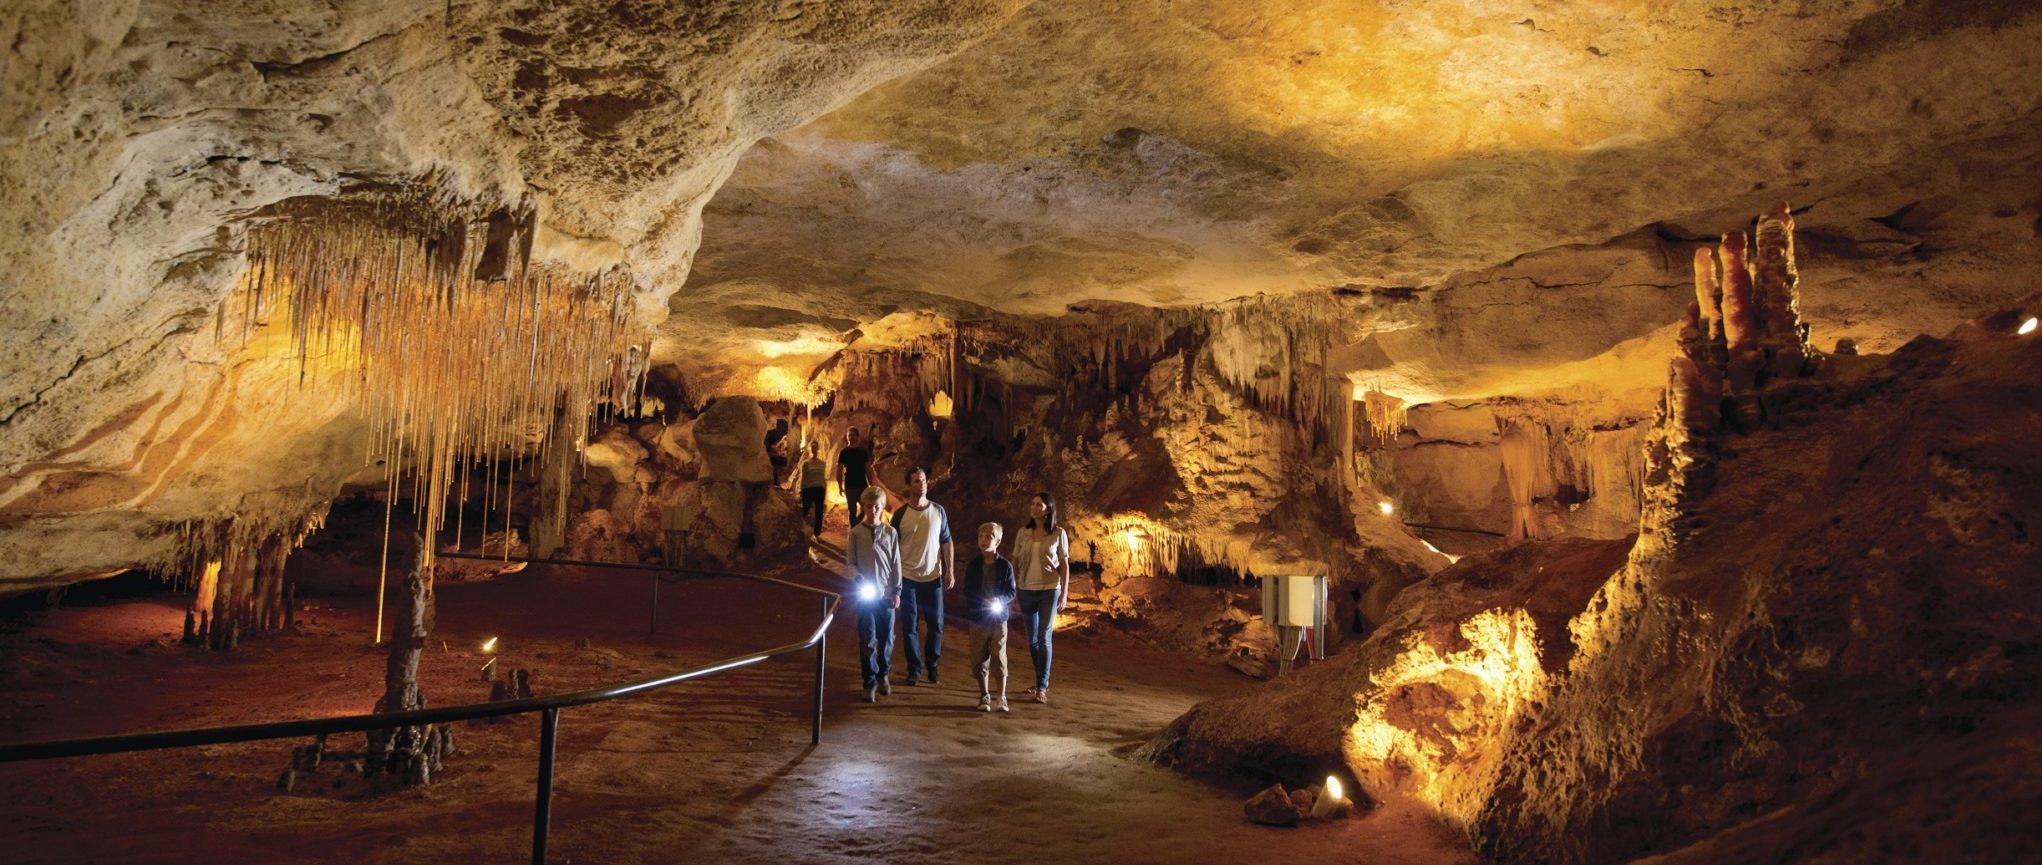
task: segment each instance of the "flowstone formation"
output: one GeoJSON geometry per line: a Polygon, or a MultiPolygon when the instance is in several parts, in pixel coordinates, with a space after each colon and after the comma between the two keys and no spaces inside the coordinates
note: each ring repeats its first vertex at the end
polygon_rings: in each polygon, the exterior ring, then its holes
{"type": "Polygon", "coordinates": [[[2026,527],[2042,516],[2042,464],[2023,443],[2042,423],[2033,371],[2042,343],[2015,335],[2012,314],[1883,356],[1824,355],[1808,347],[1795,310],[1794,221],[1783,205],[1760,218],[1753,245],[1739,232],[1697,255],[1696,297],[1646,449],[1644,504],[1637,542],[1537,541],[1466,559],[1398,596],[1387,624],[1343,661],[1193,709],[1147,748],[1152,757],[1196,771],[1253,771],[1302,781],[1343,766],[1370,797],[1414,800],[1471,836],[1485,861],[1566,863],[1838,861],[1889,856],[1987,862],[2020,862],[2034,841],[2022,803],[2033,800],[2034,717],[2042,710],[2042,679],[2018,659],[2032,652],[2042,609],[2018,579],[2036,550],[2026,527]]]}

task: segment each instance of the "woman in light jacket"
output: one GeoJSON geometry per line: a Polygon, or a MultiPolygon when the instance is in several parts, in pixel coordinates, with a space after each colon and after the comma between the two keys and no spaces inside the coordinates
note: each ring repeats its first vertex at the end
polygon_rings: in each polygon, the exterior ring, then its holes
{"type": "Polygon", "coordinates": [[[1067,599],[1070,576],[1070,547],[1068,535],[1058,522],[1056,506],[1050,493],[1037,493],[1030,501],[1030,518],[1015,540],[1013,563],[1016,574],[1019,606],[1027,628],[1030,652],[1036,674],[1036,683],[1029,696],[1037,703],[1047,703],[1052,657],[1051,645],[1055,619],[1067,599]]]}

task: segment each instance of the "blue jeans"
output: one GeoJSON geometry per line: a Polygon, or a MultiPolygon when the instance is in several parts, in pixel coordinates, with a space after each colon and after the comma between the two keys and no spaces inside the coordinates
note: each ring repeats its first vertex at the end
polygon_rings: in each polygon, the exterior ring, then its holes
{"type": "Polygon", "coordinates": [[[870,602],[858,601],[857,624],[860,643],[859,657],[864,689],[872,689],[889,674],[895,636],[895,611],[885,599],[870,602]]]}
{"type": "Polygon", "coordinates": [[[941,581],[940,577],[926,582],[904,581],[899,613],[902,619],[904,647],[908,678],[912,679],[926,668],[931,678],[935,678],[942,645],[943,611],[943,595],[941,581]],[[921,640],[917,640],[918,624],[926,625],[926,633],[921,640]]]}
{"type": "Polygon", "coordinates": [[[1036,674],[1036,688],[1046,690],[1049,685],[1052,656],[1052,626],[1056,612],[1058,591],[1054,589],[1040,590],[1022,590],[1018,592],[1019,605],[1028,635],[1030,652],[1036,674]]]}

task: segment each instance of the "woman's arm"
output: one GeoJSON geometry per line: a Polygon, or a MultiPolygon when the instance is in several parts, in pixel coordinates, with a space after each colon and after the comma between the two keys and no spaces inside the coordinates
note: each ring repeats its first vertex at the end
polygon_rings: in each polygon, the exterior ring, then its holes
{"type": "Polygon", "coordinates": [[[1068,533],[1060,526],[1056,542],[1060,548],[1060,569],[1058,591],[1056,602],[1056,609],[1060,612],[1066,602],[1071,571],[1068,533]]]}

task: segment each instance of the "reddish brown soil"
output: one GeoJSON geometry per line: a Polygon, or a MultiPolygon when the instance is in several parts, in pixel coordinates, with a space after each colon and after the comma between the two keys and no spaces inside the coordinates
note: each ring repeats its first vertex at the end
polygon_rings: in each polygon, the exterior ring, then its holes
{"type": "MultiPolygon", "coordinates": [[[[766,664],[637,699],[569,710],[563,715],[552,859],[559,862],[1199,862],[1273,858],[1297,862],[1456,863],[1471,861],[1462,843],[1417,814],[1390,811],[1293,830],[1258,828],[1241,818],[1242,791],[1213,788],[1129,758],[1134,748],[1195,702],[1248,686],[1248,680],[1214,664],[1146,651],[1113,636],[1062,640],[1052,706],[1016,700],[1012,715],[981,715],[965,673],[963,632],[953,628],[943,687],[901,688],[876,706],[857,702],[853,623],[842,616],[831,632],[824,745],[807,744],[813,656],[766,664]]],[[[438,782],[426,789],[376,795],[337,757],[284,794],[275,787],[297,740],[0,765],[0,845],[11,862],[318,862],[523,861],[529,854],[537,718],[457,727],[457,753],[438,782]]],[[[301,613],[302,634],[252,641],[233,654],[204,653],[175,646],[183,609],[172,597],[50,612],[24,632],[0,636],[0,739],[16,741],[365,712],[379,691],[383,654],[369,646],[375,609],[361,598],[301,613]]],[[[729,580],[664,586],[660,636],[646,636],[647,575],[560,570],[440,590],[436,642],[420,669],[428,699],[440,705],[484,699],[479,642],[500,635],[506,664],[535,668],[542,694],[634,678],[800,638],[817,616],[808,596],[729,580]]],[[[1009,638],[1018,697],[1029,662],[1024,642],[1009,638]]],[[[359,746],[353,736],[334,739],[335,752],[359,746]]]]}

